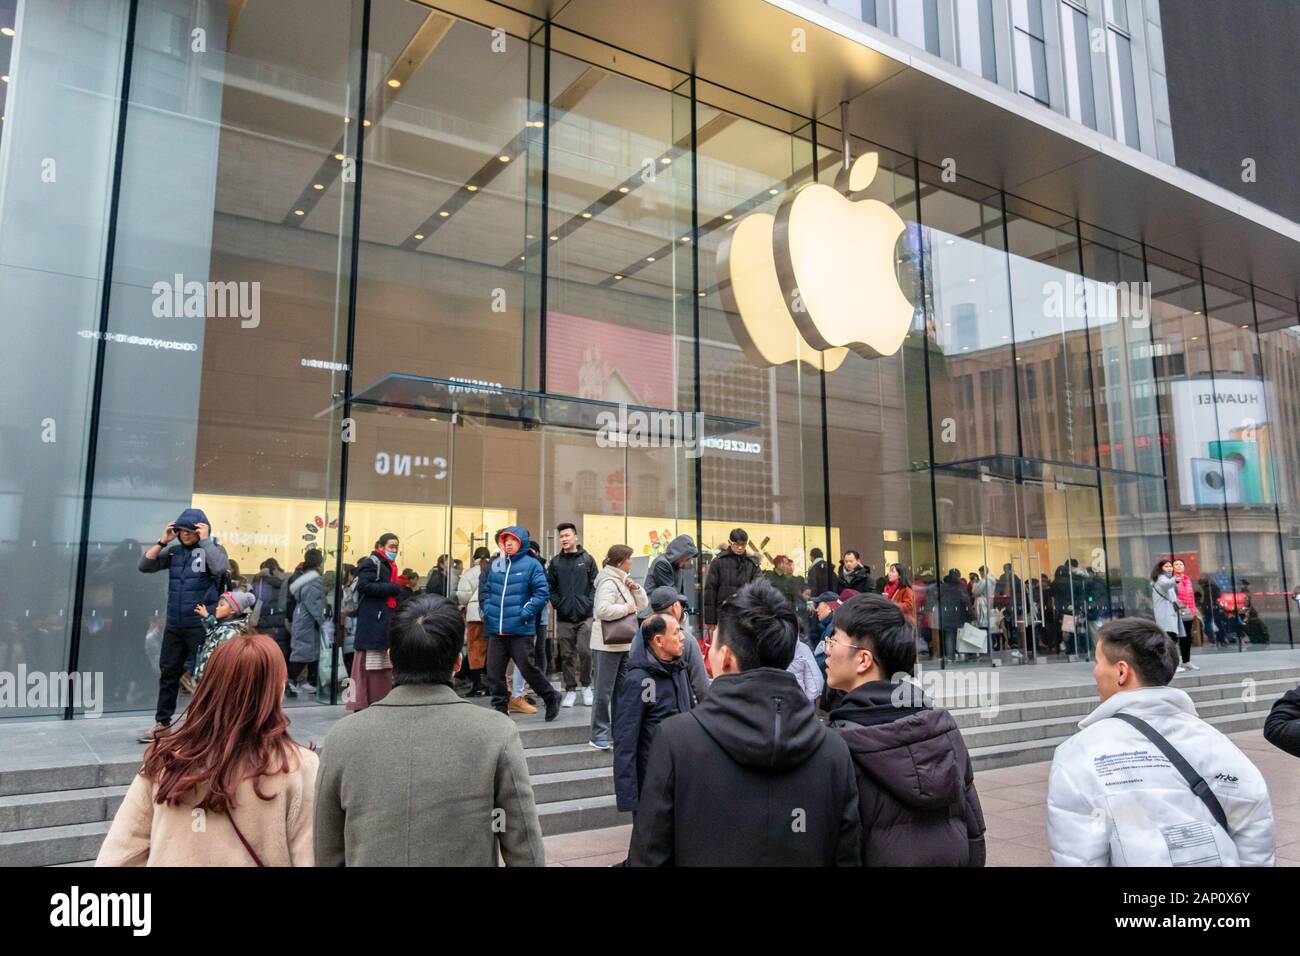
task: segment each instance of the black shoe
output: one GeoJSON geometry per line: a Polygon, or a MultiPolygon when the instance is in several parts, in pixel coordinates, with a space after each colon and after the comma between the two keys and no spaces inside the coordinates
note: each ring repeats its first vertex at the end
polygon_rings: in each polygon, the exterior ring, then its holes
{"type": "Polygon", "coordinates": [[[545,721],[550,722],[556,719],[559,715],[561,700],[561,695],[557,692],[553,691],[550,696],[546,699],[545,714],[545,721]]]}

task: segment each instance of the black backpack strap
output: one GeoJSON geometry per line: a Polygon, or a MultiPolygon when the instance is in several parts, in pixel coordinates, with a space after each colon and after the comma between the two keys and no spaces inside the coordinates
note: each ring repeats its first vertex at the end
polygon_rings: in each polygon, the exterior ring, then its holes
{"type": "Polygon", "coordinates": [[[1216,795],[1205,780],[1167,739],[1146,722],[1130,714],[1120,712],[1111,716],[1125,722],[1136,729],[1157,747],[1185,779],[1194,794],[1205,804],[1224,831],[1229,833],[1226,814],[1216,795]]]}

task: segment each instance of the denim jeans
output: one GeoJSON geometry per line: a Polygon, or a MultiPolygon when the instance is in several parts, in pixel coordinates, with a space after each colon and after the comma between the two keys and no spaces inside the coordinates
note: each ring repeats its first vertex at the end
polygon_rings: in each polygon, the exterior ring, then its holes
{"type": "Polygon", "coordinates": [[[593,704],[591,720],[591,741],[596,742],[612,742],[610,733],[612,724],[612,703],[616,698],[626,672],[629,653],[624,651],[607,651],[592,649],[593,678],[593,704]]]}

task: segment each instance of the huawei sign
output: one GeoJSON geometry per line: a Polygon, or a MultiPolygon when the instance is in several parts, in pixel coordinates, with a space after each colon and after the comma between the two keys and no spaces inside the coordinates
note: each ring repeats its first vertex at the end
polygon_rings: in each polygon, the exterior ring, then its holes
{"type": "Polygon", "coordinates": [[[757,213],[743,217],[729,231],[717,253],[720,288],[732,330],[743,350],[758,365],[778,365],[797,360],[830,372],[841,366],[849,348],[869,358],[896,354],[912,322],[915,308],[899,288],[895,267],[895,246],[906,225],[888,205],[875,200],[853,202],[843,194],[859,192],[870,185],[877,173],[878,155],[870,152],[856,160],[846,174],[842,171],[835,187],[814,183],[805,185],[783,201],[776,215],[757,213]]]}

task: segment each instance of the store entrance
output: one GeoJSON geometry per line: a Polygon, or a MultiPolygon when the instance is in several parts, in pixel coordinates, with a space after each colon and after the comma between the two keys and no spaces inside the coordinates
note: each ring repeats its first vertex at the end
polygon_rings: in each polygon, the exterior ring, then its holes
{"type": "Polygon", "coordinates": [[[1091,660],[1098,626],[1110,616],[1098,483],[1094,470],[1023,459],[998,459],[968,464],[959,471],[945,468],[945,484],[956,491],[948,500],[948,530],[940,539],[940,560],[948,572],[939,583],[934,609],[938,634],[933,651],[941,652],[944,665],[970,663],[995,665],[1091,660]],[[968,595],[964,601],[956,592],[959,587],[968,595]]]}

